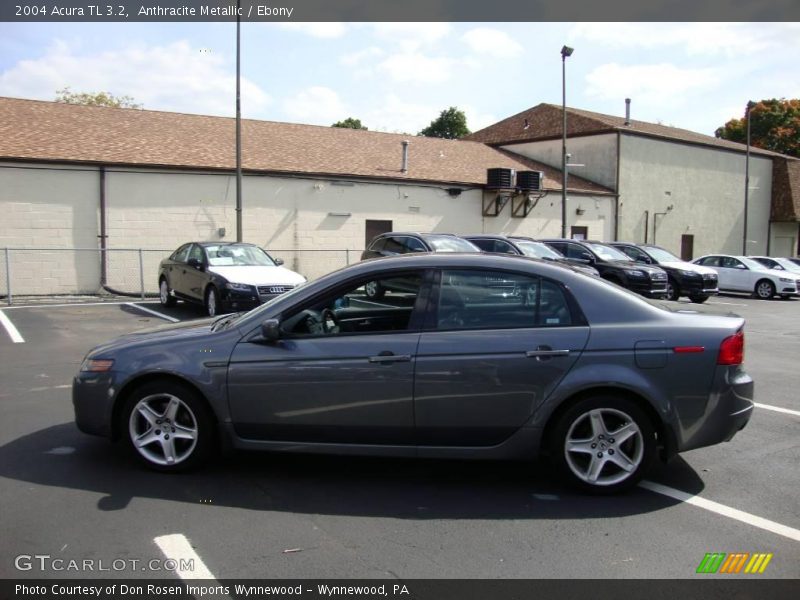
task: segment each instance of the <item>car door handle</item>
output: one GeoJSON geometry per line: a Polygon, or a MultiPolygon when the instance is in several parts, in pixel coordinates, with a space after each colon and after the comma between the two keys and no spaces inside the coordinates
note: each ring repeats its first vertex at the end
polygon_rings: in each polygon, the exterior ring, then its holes
{"type": "Polygon", "coordinates": [[[397,362],[410,362],[412,356],[408,355],[396,355],[389,351],[385,351],[380,353],[376,356],[372,356],[368,359],[370,363],[380,363],[385,364],[397,362]]]}
{"type": "Polygon", "coordinates": [[[566,349],[560,350],[555,350],[547,346],[539,346],[536,350],[526,351],[526,357],[531,358],[544,359],[542,358],[562,357],[570,355],[570,350],[566,349]]]}

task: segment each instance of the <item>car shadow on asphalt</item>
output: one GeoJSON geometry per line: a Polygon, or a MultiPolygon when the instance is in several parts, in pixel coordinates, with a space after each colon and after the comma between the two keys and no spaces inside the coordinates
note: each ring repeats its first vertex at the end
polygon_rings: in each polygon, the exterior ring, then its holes
{"type": "MultiPolygon", "coordinates": [[[[200,470],[179,474],[162,474],[146,469],[118,444],[81,434],[72,423],[64,423],[23,436],[0,447],[0,476],[13,480],[103,494],[95,508],[104,511],[125,510],[133,498],[161,499],[175,502],[266,511],[332,515],[418,519],[563,519],[614,518],[657,511],[676,504],[675,500],[637,488],[624,495],[607,497],[582,495],[560,485],[542,462],[516,462],[344,457],[241,452],[229,458],[217,458],[200,470]]],[[[657,464],[648,478],[697,495],[704,487],[701,478],[679,457],[666,465],[657,464]]]]}

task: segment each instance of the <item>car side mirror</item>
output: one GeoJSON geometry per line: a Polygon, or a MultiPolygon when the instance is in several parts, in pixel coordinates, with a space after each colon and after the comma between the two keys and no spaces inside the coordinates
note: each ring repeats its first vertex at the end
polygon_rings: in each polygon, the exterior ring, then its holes
{"type": "Polygon", "coordinates": [[[281,258],[276,258],[275,257],[274,262],[277,266],[281,266],[285,264],[283,259],[281,258]]]}
{"type": "Polygon", "coordinates": [[[261,334],[265,341],[271,342],[275,342],[279,340],[281,336],[280,323],[277,319],[267,319],[261,323],[261,334]]]}
{"type": "Polygon", "coordinates": [[[203,264],[201,260],[194,258],[189,258],[187,262],[188,265],[198,270],[203,270],[203,264]]]}
{"type": "Polygon", "coordinates": [[[592,264],[593,262],[593,258],[591,254],[585,251],[580,253],[579,260],[586,263],[587,264],[592,264]]]}

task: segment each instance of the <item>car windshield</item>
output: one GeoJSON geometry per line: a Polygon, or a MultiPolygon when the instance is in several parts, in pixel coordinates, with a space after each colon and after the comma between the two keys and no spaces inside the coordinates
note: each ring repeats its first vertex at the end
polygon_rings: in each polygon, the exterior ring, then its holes
{"type": "Polygon", "coordinates": [[[644,249],[650,256],[658,262],[683,262],[681,259],[664,249],[659,247],[653,247],[649,246],[644,249]]]}
{"type": "Polygon", "coordinates": [[[559,259],[564,257],[562,255],[545,244],[541,242],[525,241],[515,241],[516,244],[526,257],[559,259]]]}
{"type": "Polygon", "coordinates": [[[430,236],[425,238],[435,252],[480,252],[479,248],[470,242],[461,238],[450,236],[430,236]]]}
{"type": "Polygon", "coordinates": [[[789,271],[796,272],[800,271],[800,267],[796,264],[791,261],[791,260],[783,258],[772,258],[786,270],[789,271]]]}
{"type": "Polygon", "coordinates": [[[612,247],[597,243],[588,243],[587,245],[598,255],[605,260],[615,260],[620,261],[633,262],[632,259],[620,251],[612,247]]]}
{"type": "Polygon", "coordinates": [[[275,266],[275,263],[267,253],[259,247],[251,245],[229,244],[204,246],[209,260],[209,265],[213,267],[230,266],[275,266]]]}

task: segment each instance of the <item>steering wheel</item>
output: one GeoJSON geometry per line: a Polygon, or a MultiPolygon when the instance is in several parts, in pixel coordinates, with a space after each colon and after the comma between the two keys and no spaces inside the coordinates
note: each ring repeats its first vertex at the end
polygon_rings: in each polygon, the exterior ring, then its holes
{"type": "Polygon", "coordinates": [[[339,333],[340,329],[340,323],[338,318],[332,309],[326,308],[321,311],[320,318],[323,331],[327,334],[339,333]]]}

